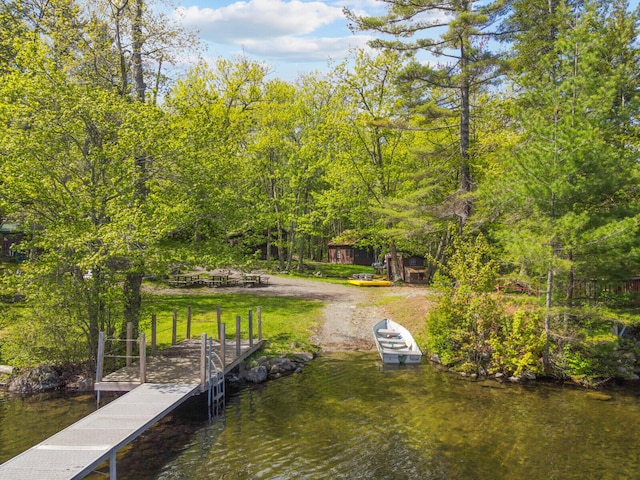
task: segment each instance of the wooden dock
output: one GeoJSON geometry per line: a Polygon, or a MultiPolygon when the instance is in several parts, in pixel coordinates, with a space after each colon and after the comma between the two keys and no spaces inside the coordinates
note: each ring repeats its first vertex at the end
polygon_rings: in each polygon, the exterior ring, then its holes
{"type": "MultiPolygon", "coordinates": [[[[202,339],[186,339],[164,350],[155,356],[147,357],[144,361],[144,365],[141,369],[141,362],[137,362],[104,376],[98,374],[94,387],[95,391],[130,391],[142,383],[177,384],[201,384],[204,391],[208,386],[205,355],[202,339]]],[[[216,356],[221,359],[224,357],[224,372],[230,371],[249,356],[262,347],[264,343],[262,339],[253,341],[245,340],[225,340],[223,344],[218,340],[208,339],[216,356]]],[[[221,364],[217,363],[216,368],[221,369],[221,364]]]]}
{"type": "Polygon", "coordinates": [[[147,357],[145,336],[141,333],[139,352],[134,361],[128,357],[127,366],[103,376],[102,367],[104,360],[104,337],[101,333],[98,364],[95,387],[98,397],[102,391],[118,391],[127,393],[86,417],[19,455],[0,465],[0,480],[16,480],[40,478],[52,480],[82,479],[109,461],[109,479],[116,480],[117,475],[116,460],[117,452],[190,397],[208,392],[209,408],[215,402],[224,402],[224,381],[226,373],[263,346],[260,326],[258,338],[254,340],[250,316],[249,339],[240,339],[240,332],[238,327],[235,340],[226,340],[224,323],[219,331],[220,342],[204,334],[199,338],[189,338],[172,346],[153,356],[147,357]]]}

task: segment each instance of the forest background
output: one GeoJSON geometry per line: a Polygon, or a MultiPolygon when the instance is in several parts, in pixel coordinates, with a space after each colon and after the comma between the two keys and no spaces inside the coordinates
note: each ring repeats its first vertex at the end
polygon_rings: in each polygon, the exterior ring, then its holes
{"type": "Polygon", "coordinates": [[[639,276],[638,16],[625,1],[507,0],[388,1],[384,17],[362,17],[345,9],[351,28],[375,33],[370,50],[361,50],[322,73],[303,75],[293,83],[271,78],[269,66],[243,57],[195,64],[187,74],[172,80],[166,67],[197,52],[197,41],[144,0],[74,2],[70,0],[0,1],[0,219],[18,222],[26,236],[17,249],[27,259],[16,268],[3,268],[0,328],[21,325],[0,342],[0,359],[28,361],[92,359],[100,330],[118,335],[129,321],[136,331],[144,311],[143,278],[163,276],[178,267],[254,266],[262,253],[255,246],[266,244],[266,263],[281,271],[304,270],[305,260],[324,260],[328,241],[350,239],[396,261],[398,251],[429,258],[429,281],[444,294],[425,322],[425,348],[444,364],[462,372],[537,373],[592,384],[614,378],[637,379],[639,349],[633,278],[639,276]],[[499,278],[528,284],[537,295],[530,298],[510,298],[494,293],[499,278]],[[417,61],[426,52],[437,62],[417,61]],[[24,322],[25,307],[35,322],[24,322]]]}

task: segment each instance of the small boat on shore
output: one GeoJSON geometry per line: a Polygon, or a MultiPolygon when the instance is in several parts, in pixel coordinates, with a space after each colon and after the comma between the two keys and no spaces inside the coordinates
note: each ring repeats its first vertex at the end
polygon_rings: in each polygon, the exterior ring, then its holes
{"type": "Polygon", "coordinates": [[[403,326],[389,319],[384,319],[374,325],[373,332],[376,346],[384,364],[419,364],[421,361],[422,353],[410,332],[403,326]]]}

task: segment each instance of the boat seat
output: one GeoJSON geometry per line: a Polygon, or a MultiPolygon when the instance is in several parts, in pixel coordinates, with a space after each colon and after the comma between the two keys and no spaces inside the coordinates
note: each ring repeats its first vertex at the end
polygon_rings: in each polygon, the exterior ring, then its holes
{"type": "Polygon", "coordinates": [[[389,338],[400,337],[400,332],[396,331],[397,330],[385,329],[380,329],[376,332],[382,337],[389,338]]]}
{"type": "Polygon", "coordinates": [[[385,339],[380,341],[380,344],[383,348],[395,350],[408,348],[407,347],[407,345],[405,341],[403,341],[389,342],[385,339]]]}
{"type": "Polygon", "coordinates": [[[404,344],[406,343],[405,339],[399,338],[394,338],[378,337],[377,340],[383,343],[398,344],[404,344]]]}

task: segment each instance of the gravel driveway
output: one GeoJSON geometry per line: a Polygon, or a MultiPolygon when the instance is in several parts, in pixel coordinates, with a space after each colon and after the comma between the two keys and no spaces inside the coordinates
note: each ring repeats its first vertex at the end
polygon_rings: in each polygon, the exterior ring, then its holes
{"type": "MultiPolygon", "coordinates": [[[[266,275],[269,285],[250,289],[239,287],[226,287],[223,292],[248,292],[260,295],[297,297],[321,300],[325,303],[323,323],[311,338],[312,342],[318,344],[324,352],[351,350],[370,350],[375,348],[372,335],[372,326],[379,320],[388,316],[382,307],[374,305],[374,299],[382,295],[416,297],[416,290],[412,287],[395,286],[391,288],[381,287],[357,287],[346,284],[337,284],[314,280],[303,279],[295,277],[266,275]]],[[[152,293],[173,294],[183,294],[185,290],[173,288],[154,288],[152,293]]],[[[203,287],[193,291],[193,293],[206,294],[221,291],[217,289],[203,287]]]]}

